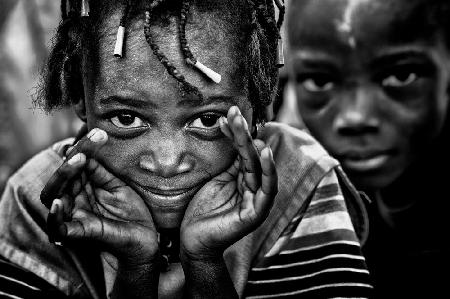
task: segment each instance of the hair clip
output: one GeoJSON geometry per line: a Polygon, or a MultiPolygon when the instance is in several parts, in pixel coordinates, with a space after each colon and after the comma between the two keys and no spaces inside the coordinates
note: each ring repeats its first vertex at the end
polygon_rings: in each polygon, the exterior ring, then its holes
{"type": "Polygon", "coordinates": [[[283,67],[285,63],[284,52],[283,41],[281,37],[278,39],[277,54],[277,67],[279,68],[283,67]]]}
{"type": "Polygon", "coordinates": [[[117,32],[115,47],[114,52],[114,56],[120,58],[122,57],[123,53],[123,46],[125,31],[125,27],[121,25],[120,25],[117,32]]]}
{"type": "Polygon", "coordinates": [[[82,0],[81,7],[81,17],[89,17],[90,10],[89,1],[90,0],[82,0]]]}
{"type": "Polygon", "coordinates": [[[190,64],[194,66],[209,78],[214,82],[218,84],[219,83],[221,82],[221,75],[213,70],[209,68],[197,60],[196,59],[194,60],[187,58],[186,60],[188,64],[190,64]]]}

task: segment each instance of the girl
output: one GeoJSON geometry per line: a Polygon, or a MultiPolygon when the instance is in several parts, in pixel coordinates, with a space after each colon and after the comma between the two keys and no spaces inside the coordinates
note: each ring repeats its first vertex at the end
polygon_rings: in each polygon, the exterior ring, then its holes
{"type": "MultiPolygon", "coordinates": [[[[142,298],[281,297],[285,296],[324,297],[367,297],[371,288],[360,246],[366,232],[364,214],[357,194],[342,174],[337,163],[308,135],[278,124],[267,124],[258,131],[256,125],[264,120],[264,110],[274,96],[277,79],[277,48],[282,15],[277,25],[273,1],[84,1],[62,1],[63,19],[50,60],[43,104],[48,109],[66,105],[72,106],[90,131],[67,150],[72,143],[65,141],[37,155],[11,179],[0,203],[1,255],[11,274],[1,273],[23,293],[60,292],[61,296],[88,298],[142,298]],[[348,211],[354,212],[353,222],[348,211]]],[[[16,296],[20,296],[7,288],[0,291],[16,296]]]]}

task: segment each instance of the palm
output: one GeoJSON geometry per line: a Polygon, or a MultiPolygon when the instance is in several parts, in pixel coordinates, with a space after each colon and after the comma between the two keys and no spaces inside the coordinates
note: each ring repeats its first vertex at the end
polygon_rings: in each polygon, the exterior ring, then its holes
{"type": "Polygon", "coordinates": [[[228,116],[228,124],[221,123],[221,130],[233,141],[239,155],[229,169],[215,177],[203,186],[192,199],[186,211],[181,227],[181,244],[184,251],[194,257],[204,255],[219,254],[235,242],[254,230],[267,216],[277,190],[277,177],[273,159],[268,148],[263,150],[260,156],[253,141],[250,136],[245,119],[237,112],[230,110],[228,116]]]}
{"type": "Polygon", "coordinates": [[[248,214],[242,213],[243,205],[243,190],[239,190],[238,186],[242,185],[242,173],[239,173],[237,168],[233,166],[233,172],[229,171],[221,174],[214,178],[206,184],[197,193],[192,200],[186,211],[182,225],[182,230],[184,235],[189,237],[183,241],[184,248],[192,252],[201,252],[204,247],[211,249],[227,247],[246,234],[247,231],[251,229],[253,220],[248,214]]]}
{"type": "Polygon", "coordinates": [[[114,245],[114,251],[120,254],[129,254],[130,244],[141,244],[138,247],[144,248],[143,253],[150,257],[154,256],[158,249],[157,235],[150,212],[142,198],[130,187],[121,180],[110,173],[94,160],[89,160],[86,170],[87,182],[72,193],[73,203],[73,207],[71,213],[71,222],[66,224],[69,230],[69,234],[76,238],[81,239],[108,240],[106,242],[114,245]]]}

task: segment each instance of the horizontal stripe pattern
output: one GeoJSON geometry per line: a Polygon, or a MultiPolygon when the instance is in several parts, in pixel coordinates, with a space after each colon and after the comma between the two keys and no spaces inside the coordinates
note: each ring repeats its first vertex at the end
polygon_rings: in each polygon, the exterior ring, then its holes
{"type": "Polygon", "coordinates": [[[20,298],[56,298],[65,298],[64,294],[61,294],[54,288],[46,282],[32,273],[27,271],[8,261],[0,256],[0,298],[11,298],[15,299],[20,298]]]}
{"type": "Polygon", "coordinates": [[[336,174],[332,171],[324,177],[316,189],[306,210],[300,215],[295,216],[280,238],[262,260],[258,261],[251,269],[245,291],[245,298],[369,298],[372,290],[369,272],[358,241],[339,186],[336,174]]]}

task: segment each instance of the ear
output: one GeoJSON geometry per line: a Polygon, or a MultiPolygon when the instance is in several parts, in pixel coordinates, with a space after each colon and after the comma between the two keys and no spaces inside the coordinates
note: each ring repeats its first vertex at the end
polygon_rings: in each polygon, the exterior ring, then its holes
{"type": "Polygon", "coordinates": [[[78,117],[84,122],[86,122],[87,118],[85,99],[86,98],[85,81],[83,77],[83,73],[81,69],[80,60],[75,56],[71,56],[73,57],[68,57],[64,60],[63,65],[61,80],[61,84],[62,94],[64,98],[64,102],[69,103],[73,108],[78,117]]]}
{"type": "Polygon", "coordinates": [[[75,112],[81,121],[85,122],[87,121],[87,117],[85,101],[83,97],[82,99],[79,99],[78,102],[73,105],[73,108],[75,112]]]}

